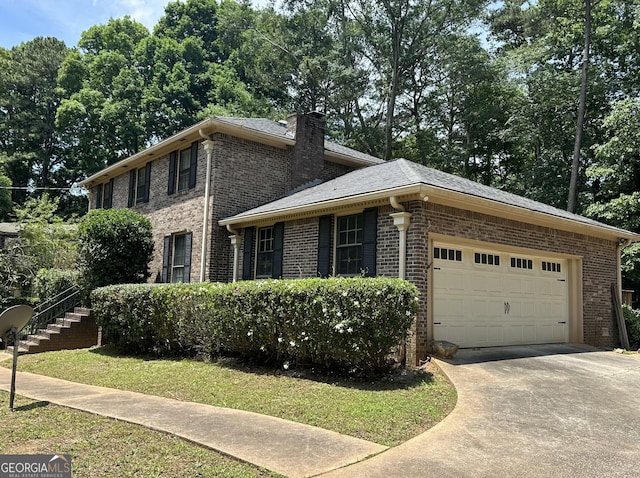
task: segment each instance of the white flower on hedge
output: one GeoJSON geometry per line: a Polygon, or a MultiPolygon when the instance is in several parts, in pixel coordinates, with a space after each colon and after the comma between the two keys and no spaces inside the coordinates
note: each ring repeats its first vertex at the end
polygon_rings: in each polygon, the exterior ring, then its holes
{"type": "Polygon", "coordinates": [[[348,291],[345,291],[341,294],[345,297],[348,296],[348,291]]]}
{"type": "Polygon", "coordinates": [[[325,307],[323,307],[322,311],[324,315],[327,315],[328,311],[329,310],[325,307]]]}
{"type": "Polygon", "coordinates": [[[282,337],[278,337],[278,343],[282,343],[284,340],[282,337]]]}
{"type": "Polygon", "coordinates": [[[289,369],[289,363],[288,361],[284,363],[283,366],[284,369],[287,370],[289,369]]]}
{"type": "Polygon", "coordinates": [[[253,335],[253,331],[251,330],[250,329],[247,333],[247,336],[250,337],[253,335]]]}
{"type": "Polygon", "coordinates": [[[347,330],[348,333],[352,333],[353,332],[353,328],[351,327],[350,326],[347,330]]]}
{"type": "Polygon", "coordinates": [[[406,313],[406,314],[409,318],[412,314],[411,310],[407,310],[406,313]]]}
{"type": "Polygon", "coordinates": [[[354,302],[354,306],[357,307],[361,306],[360,305],[359,301],[355,300],[354,302]]]}
{"type": "Polygon", "coordinates": [[[342,313],[343,312],[339,311],[335,314],[339,317],[342,317],[342,313]]]}
{"type": "Polygon", "coordinates": [[[295,347],[296,345],[295,341],[290,341],[289,344],[291,347],[295,347]]]}
{"type": "Polygon", "coordinates": [[[337,323],[334,327],[334,329],[340,333],[343,333],[344,331],[344,323],[340,322],[341,323],[337,323]]]}
{"type": "Polygon", "coordinates": [[[260,349],[262,352],[266,352],[266,348],[265,346],[261,346],[260,349]]]}

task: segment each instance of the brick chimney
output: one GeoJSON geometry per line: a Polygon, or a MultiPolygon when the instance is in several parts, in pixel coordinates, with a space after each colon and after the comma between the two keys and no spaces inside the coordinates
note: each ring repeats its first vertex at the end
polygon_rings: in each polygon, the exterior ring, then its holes
{"type": "Polygon", "coordinates": [[[294,137],[295,141],[292,152],[292,168],[289,189],[291,190],[320,178],[324,164],[324,148],[325,118],[324,114],[317,112],[313,112],[305,114],[291,114],[287,119],[287,134],[294,137]]]}

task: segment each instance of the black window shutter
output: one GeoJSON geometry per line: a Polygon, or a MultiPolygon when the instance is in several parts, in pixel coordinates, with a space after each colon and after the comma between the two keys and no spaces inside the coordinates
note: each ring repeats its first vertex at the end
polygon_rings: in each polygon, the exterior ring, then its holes
{"type": "Polygon", "coordinates": [[[252,279],[253,263],[253,245],[254,239],[255,227],[247,227],[244,231],[243,258],[243,263],[242,280],[248,280],[252,279]]]}
{"type": "Polygon", "coordinates": [[[177,150],[170,153],[169,167],[168,182],[168,195],[172,195],[175,191],[177,159],[177,150]]]}
{"type": "Polygon", "coordinates": [[[189,188],[194,188],[196,184],[197,165],[198,147],[198,141],[192,143],[191,148],[191,159],[189,181],[189,188]]]}
{"type": "Polygon", "coordinates": [[[363,267],[366,277],[374,277],[376,274],[376,258],[377,236],[377,208],[365,210],[363,214],[364,223],[363,236],[363,267]]]}
{"type": "Polygon", "coordinates": [[[162,282],[165,283],[169,282],[170,278],[169,272],[171,251],[172,237],[173,236],[169,235],[164,237],[163,263],[162,270],[162,282]]]}
{"type": "Polygon", "coordinates": [[[113,194],[114,183],[114,179],[112,178],[109,182],[109,195],[104,197],[104,202],[103,200],[104,208],[108,209],[112,208],[113,194]]]}
{"type": "Polygon", "coordinates": [[[192,245],[192,232],[185,233],[185,248],[184,271],[184,276],[183,281],[186,283],[190,282],[191,265],[192,245]]]}
{"type": "Polygon", "coordinates": [[[103,184],[99,184],[96,188],[96,195],[95,208],[98,209],[102,207],[103,199],[103,184]]]}
{"type": "Polygon", "coordinates": [[[129,208],[133,206],[135,202],[136,180],[137,172],[135,169],[131,171],[130,172],[129,188],[128,201],[128,206],[129,208]]]}
{"type": "Polygon", "coordinates": [[[333,215],[327,215],[319,218],[318,248],[317,265],[318,274],[324,278],[329,276],[331,267],[330,259],[331,245],[331,229],[333,221],[333,215]]]}
{"type": "Polygon", "coordinates": [[[150,192],[151,170],[151,162],[150,162],[146,164],[145,173],[145,188],[143,201],[145,202],[149,202],[150,192]]]}
{"type": "Polygon", "coordinates": [[[279,222],[274,225],[274,246],[272,260],[272,278],[277,279],[282,277],[283,269],[283,253],[284,231],[284,222],[279,222]]]}

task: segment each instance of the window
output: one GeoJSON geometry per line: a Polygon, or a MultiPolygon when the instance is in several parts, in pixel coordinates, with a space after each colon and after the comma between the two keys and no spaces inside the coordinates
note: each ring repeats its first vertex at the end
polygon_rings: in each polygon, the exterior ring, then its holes
{"type": "Polygon", "coordinates": [[[462,262],[462,251],[453,249],[438,247],[434,247],[433,255],[435,259],[447,260],[451,261],[462,262]]]}
{"type": "Polygon", "coordinates": [[[339,217],[337,221],[337,233],[336,256],[337,273],[340,275],[359,275],[363,269],[362,265],[363,219],[363,214],[357,214],[355,215],[339,217]]]}
{"type": "Polygon", "coordinates": [[[95,209],[100,209],[98,208],[108,209],[112,207],[113,191],[114,179],[110,179],[107,183],[100,184],[96,186],[96,196],[95,209]]]}
{"type": "Polygon", "coordinates": [[[177,191],[183,191],[189,189],[189,181],[191,166],[191,149],[186,149],[181,151],[180,152],[178,166],[177,191]]]}
{"type": "Polygon", "coordinates": [[[270,226],[256,229],[255,227],[248,227],[244,229],[243,252],[243,259],[242,276],[243,280],[250,280],[256,278],[281,278],[283,274],[284,223],[280,222],[270,226]]]}
{"type": "Polygon", "coordinates": [[[474,252],[474,263],[477,264],[491,265],[496,266],[500,266],[500,256],[492,254],[474,252]]]}
{"type": "Polygon", "coordinates": [[[514,268],[522,269],[533,270],[533,262],[531,259],[523,258],[512,257],[510,263],[511,261],[511,267],[514,268]]]}
{"type": "Polygon", "coordinates": [[[196,187],[196,181],[198,142],[196,141],[188,148],[181,150],[172,152],[170,155],[168,193],[169,195],[196,187]]]}
{"type": "Polygon", "coordinates": [[[186,253],[185,234],[181,234],[179,235],[175,235],[173,239],[173,255],[171,275],[171,282],[185,282],[184,277],[185,259],[186,253]]]}
{"type": "Polygon", "coordinates": [[[542,271],[551,272],[555,272],[560,273],[561,271],[561,264],[552,262],[542,261],[542,271]]]}
{"type": "Polygon", "coordinates": [[[146,168],[139,168],[136,173],[137,178],[136,193],[136,204],[144,202],[146,187],[147,187],[146,176],[145,172],[146,168]]]}
{"type": "Polygon", "coordinates": [[[169,235],[164,238],[163,266],[162,273],[162,282],[182,282],[186,283],[190,282],[192,243],[192,232],[186,232],[169,235]]]}
{"type": "Polygon", "coordinates": [[[273,269],[274,236],[274,227],[267,227],[258,229],[257,253],[256,278],[268,278],[272,277],[273,269]]]}
{"type": "Polygon", "coordinates": [[[149,201],[151,174],[151,163],[147,163],[145,167],[130,171],[129,190],[128,207],[149,201]]]}
{"type": "Polygon", "coordinates": [[[334,275],[363,275],[367,277],[376,277],[377,245],[377,208],[369,208],[358,214],[336,217],[332,215],[328,215],[318,218],[317,272],[320,277],[328,277],[334,275]]]}

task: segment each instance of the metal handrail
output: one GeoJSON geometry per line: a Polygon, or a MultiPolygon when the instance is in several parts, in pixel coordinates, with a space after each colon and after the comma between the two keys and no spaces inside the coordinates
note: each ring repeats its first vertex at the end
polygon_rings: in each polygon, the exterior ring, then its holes
{"type": "Polygon", "coordinates": [[[22,332],[23,337],[30,334],[36,334],[41,329],[46,328],[48,324],[53,323],[60,315],[72,310],[80,304],[80,290],[77,286],[73,286],[51,298],[34,308],[36,312],[22,332]]]}

